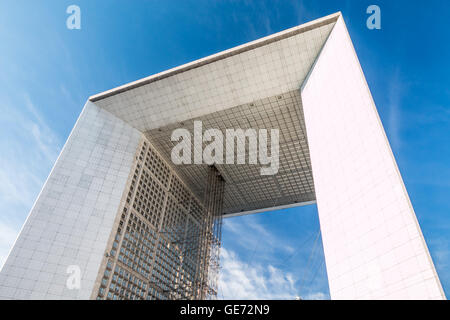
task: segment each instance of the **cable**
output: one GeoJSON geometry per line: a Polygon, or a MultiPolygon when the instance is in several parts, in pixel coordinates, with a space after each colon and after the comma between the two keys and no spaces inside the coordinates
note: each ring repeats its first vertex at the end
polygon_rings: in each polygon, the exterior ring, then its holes
{"type": "Polygon", "coordinates": [[[320,227],[319,230],[317,234],[316,238],[314,242],[314,244],[309,257],[307,263],[304,275],[303,276],[300,287],[300,292],[303,288],[303,286],[305,282],[307,272],[309,271],[309,267],[311,259],[316,250],[317,243],[321,232],[320,227]]]}
{"type": "Polygon", "coordinates": [[[252,260],[257,250],[257,249],[259,246],[260,241],[262,237],[262,234],[259,235],[261,236],[259,236],[253,251],[251,255],[250,254],[250,258],[247,260],[246,267],[246,271],[249,267],[249,264],[252,260]]]}
{"type": "MultiPolygon", "coordinates": [[[[324,265],[325,261],[323,259],[320,265],[316,270],[312,279],[309,283],[309,285],[312,285],[316,277],[316,274],[317,276],[319,270],[321,270],[324,265]]],[[[310,289],[309,292],[311,291],[310,289]]]]}
{"type": "Polygon", "coordinates": [[[288,261],[298,254],[300,251],[312,237],[313,237],[314,233],[311,233],[305,241],[290,255],[285,258],[281,263],[274,265],[280,267],[284,266],[288,266],[287,261],[288,261]]]}

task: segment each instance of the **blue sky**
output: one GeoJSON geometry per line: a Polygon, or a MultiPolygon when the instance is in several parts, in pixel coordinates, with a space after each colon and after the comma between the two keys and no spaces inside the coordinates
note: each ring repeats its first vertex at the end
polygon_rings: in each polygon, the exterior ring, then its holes
{"type": "MultiPolygon", "coordinates": [[[[174,1],[78,0],[0,1],[0,151],[0,266],[4,260],[88,96],[111,88],[338,11],[342,11],[400,169],[447,296],[450,292],[450,213],[450,29],[447,24],[450,2],[435,0],[414,4],[409,1],[322,0],[244,1],[184,0],[174,1]],[[365,9],[371,4],[377,4],[381,9],[381,30],[367,30],[365,9]],[[76,3],[81,9],[81,30],[67,30],[66,25],[66,7],[76,3]]],[[[305,207],[224,220],[223,271],[220,298],[293,298],[298,295],[309,299],[329,297],[321,240],[317,237],[319,226],[316,206],[305,207]]]]}

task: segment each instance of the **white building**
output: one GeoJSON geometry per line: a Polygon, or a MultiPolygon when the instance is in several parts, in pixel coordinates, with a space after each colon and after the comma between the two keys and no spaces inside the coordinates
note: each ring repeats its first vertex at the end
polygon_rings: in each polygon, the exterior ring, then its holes
{"type": "MultiPolygon", "coordinates": [[[[182,206],[170,214],[182,220],[196,215],[190,211],[194,204],[204,206],[208,165],[172,165],[170,158],[172,130],[182,127],[192,129],[194,120],[201,120],[205,128],[277,128],[280,132],[279,173],[261,177],[258,165],[215,165],[225,182],[222,211],[225,216],[239,215],[284,207],[317,203],[330,290],[332,299],[446,299],[393,155],[341,14],[337,13],[140,80],[91,97],[86,104],[27,219],[0,274],[0,299],[65,299],[114,298],[112,274],[123,266],[112,253],[117,229],[133,223],[124,212],[129,194],[139,202],[133,182],[144,181],[143,189],[149,188],[142,201],[165,207],[150,212],[168,212],[169,200],[173,197],[173,206],[182,206]],[[69,266],[78,266],[81,273],[80,289],[67,287],[69,266]],[[148,174],[148,182],[140,173],[133,177],[140,170],[148,174]],[[147,169],[140,169],[148,157],[147,169]]],[[[147,257],[139,260],[145,273],[129,270],[141,284],[135,284],[139,294],[132,293],[136,298],[173,298],[166,289],[152,295],[152,273],[145,275],[146,268],[155,269],[156,262],[147,257]]],[[[150,216],[145,223],[144,214],[136,211],[133,217],[141,219],[144,229],[153,224],[157,233],[161,231],[163,215],[150,216]]],[[[116,290],[118,298],[131,298],[116,290]]]]}

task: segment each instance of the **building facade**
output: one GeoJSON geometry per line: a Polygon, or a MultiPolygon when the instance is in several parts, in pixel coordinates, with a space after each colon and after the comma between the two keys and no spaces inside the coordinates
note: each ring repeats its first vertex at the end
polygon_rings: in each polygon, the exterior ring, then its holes
{"type": "MultiPolygon", "coordinates": [[[[0,274],[0,299],[202,299],[215,297],[222,218],[294,206],[317,203],[331,297],[335,299],[446,299],[413,209],[341,14],[337,13],[102,93],[89,98],[28,217],[0,274]],[[261,175],[259,164],[173,164],[171,151],[175,144],[170,137],[176,128],[193,129],[195,121],[202,121],[204,129],[213,128],[223,132],[228,128],[279,130],[279,171],[273,175],[261,175]]],[[[246,147],[249,157],[258,150],[246,147]]],[[[204,141],[192,148],[203,148],[204,141]]]]}
{"type": "Polygon", "coordinates": [[[119,209],[114,225],[92,294],[90,299],[139,299],[156,300],[203,299],[217,297],[218,257],[218,247],[220,243],[220,229],[214,230],[221,222],[220,209],[224,186],[216,169],[211,167],[208,180],[210,188],[203,201],[197,199],[165,162],[144,136],[138,147],[124,192],[122,204],[119,209]],[[217,208],[210,208],[213,203],[217,208]]]}

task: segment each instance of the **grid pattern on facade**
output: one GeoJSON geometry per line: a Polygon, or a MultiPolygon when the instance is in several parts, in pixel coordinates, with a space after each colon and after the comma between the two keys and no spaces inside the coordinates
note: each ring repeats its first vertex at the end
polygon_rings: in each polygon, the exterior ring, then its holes
{"type": "MultiPolygon", "coordinates": [[[[147,136],[167,160],[171,164],[171,151],[177,142],[171,142],[172,131],[181,127],[189,130],[193,136],[194,121],[202,120],[203,130],[214,128],[221,130],[225,136],[225,129],[279,129],[279,139],[280,153],[278,174],[270,176],[261,176],[260,169],[263,165],[245,164],[232,165],[222,164],[215,165],[226,181],[226,187],[224,197],[224,214],[233,213],[315,200],[314,186],[300,94],[298,90],[289,92],[207,115],[147,132],[147,136]]],[[[198,197],[203,197],[208,171],[208,165],[182,164],[173,167],[198,197]]],[[[247,142],[246,147],[246,155],[255,154],[257,150],[250,149],[247,142]]],[[[224,153],[228,150],[224,138],[224,153]]],[[[192,155],[195,149],[194,144],[192,148],[192,155]]],[[[207,146],[205,141],[202,147],[207,146]]]]}
{"type": "Polygon", "coordinates": [[[248,103],[284,92],[299,89],[330,33],[338,16],[334,14],[304,25],[299,26],[251,43],[191,63],[187,66],[180,66],[174,70],[170,70],[126,86],[118,90],[113,90],[109,93],[104,93],[90,98],[97,104],[142,132],[169,125],[175,122],[183,121],[248,103]]]}
{"type": "MultiPolygon", "coordinates": [[[[100,270],[101,279],[98,288],[97,299],[109,299],[113,300],[130,299],[198,299],[207,297],[207,293],[217,292],[209,289],[207,281],[211,263],[210,250],[201,246],[210,246],[211,239],[208,235],[214,227],[207,210],[204,206],[173,172],[147,140],[143,139],[136,153],[136,161],[129,178],[130,182],[126,195],[124,205],[121,209],[117,229],[113,230],[115,234],[108,246],[105,267],[100,270]]],[[[220,243],[215,242],[220,248],[220,243]]]]}
{"type": "Polygon", "coordinates": [[[208,273],[203,273],[202,292],[204,298],[211,299],[217,298],[220,264],[220,254],[222,227],[223,196],[225,185],[225,181],[215,166],[209,166],[207,183],[205,193],[206,228],[203,228],[203,235],[202,240],[206,241],[206,245],[199,247],[208,252],[204,255],[200,255],[205,257],[203,263],[204,265],[208,264],[208,273]]]}
{"type": "Polygon", "coordinates": [[[134,196],[134,200],[132,206],[136,211],[146,218],[156,228],[159,226],[164,203],[165,193],[163,187],[158,183],[156,181],[147,170],[143,169],[140,174],[140,179],[137,181],[141,164],[138,168],[136,168],[134,176],[133,175],[132,185],[128,194],[127,202],[130,203],[134,196]],[[133,195],[133,189],[135,184],[137,184],[137,188],[133,195]]]}

